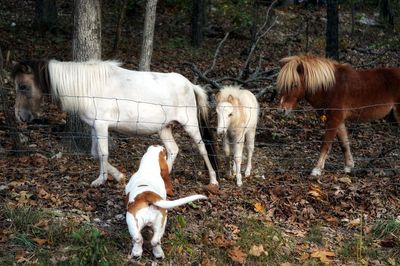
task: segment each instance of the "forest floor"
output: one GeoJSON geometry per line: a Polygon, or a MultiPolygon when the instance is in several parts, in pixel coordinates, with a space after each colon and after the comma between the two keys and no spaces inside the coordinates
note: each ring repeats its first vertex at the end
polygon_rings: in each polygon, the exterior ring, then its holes
{"type": "MultiPolygon", "coordinates": [[[[178,127],[174,134],[180,150],[172,175],[176,198],[196,193],[206,194],[209,199],[173,209],[169,213],[166,232],[162,240],[166,258],[163,262],[153,260],[149,241],[145,241],[143,258],[136,260],[127,260],[132,245],[125,221],[123,185],[110,181],[100,188],[91,188],[90,183],[98,176],[98,161],[78,150],[67,150],[64,144],[71,137],[62,132],[66,116],[52,103],[46,105],[42,123],[30,125],[18,125],[26,140],[25,151],[12,152],[11,130],[6,123],[5,112],[0,112],[0,198],[3,203],[0,209],[0,265],[22,264],[29,265],[69,264],[136,265],[162,264],[179,265],[226,265],[235,264],[258,265],[400,265],[400,128],[385,121],[348,125],[356,167],[353,174],[343,174],[343,159],[338,144],[334,143],[323,176],[314,179],[309,174],[318,156],[324,126],[309,105],[303,102],[292,117],[283,117],[276,112],[277,100],[268,93],[260,99],[261,112],[256,139],[256,145],[252,175],[244,180],[242,187],[237,188],[234,178],[227,176],[220,140],[216,143],[221,164],[219,189],[209,188],[207,173],[192,140],[178,127]]],[[[39,35],[30,27],[34,12],[34,1],[23,1],[18,5],[12,1],[2,0],[0,6],[2,14],[0,32],[3,37],[0,43],[6,61],[4,87],[8,92],[9,107],[13,105],[14,94],[9,75],[12,61],[30,58],[54,58],[65,61],[71,58],[72,4],[61,0],[60,25],[56,32],[39,35]]],[[[203,72],[211,66],[215,50],[230,25],[221,17],[215,16],[208,22],[213,26],[213,34],[207,35],[201,48],[190,48],[190,17],[163,3],[158,10],[152,70],[162,72],[179,72],[194,81],[195,75],[184,63],[195,63],[203,72]]],[[[325,39],[325,9],[308,10],[296,7],[275,10],[276,24],[259,45],[257,53],[262,55],[262,69],[275,73],[280,59],[290,54],[305,53],[324,55],[325,39]]],[[[359,67],[399,66],[400,42],[395,33],[388,33],[384,27],[356,23],[354,33],[350,32],[351,14],[344,7],[340,12],[340,61],[359,67]]],[[[103,59],[120,59],[127,68],[136,69],[140,47],[141,16],[128,13],[119,50],[115,53],[111,51],[116,19],[114,6],[110,3],[103,10],[103,59]]],[[[135,137],[113,134],[110,161],[129,177],[134,172],[146,148],[150,145],[160,142],[157,136],[135,137]]],[[[215,69],[208,76],[212,78],[236,75],[244,62],[243,52],[250,42],[245,31],[237,31],[222,45],[215,69]]],[[[264,83],[246,87],[256,93],[275,83],[271,78],[264,83]]],[[[364,18],[378,19],[372,11],[358,11],[356,18],[358,22],[364,18]]],[[[148,240],[152,232],[145,231],[144,236],[148,240]]]]}

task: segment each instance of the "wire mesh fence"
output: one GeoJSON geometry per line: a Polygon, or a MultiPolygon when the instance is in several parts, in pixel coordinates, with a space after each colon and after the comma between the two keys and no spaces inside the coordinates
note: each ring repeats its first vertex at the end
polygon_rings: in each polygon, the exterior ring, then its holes
{"type": "MultiPolygon", "coordinates": [[[[0,175],[6,179],[11,176],[18,178],[47,174],[54,176],[75,176],[89,182],[95,179],[98,174],[98,161],[91,156],[89,151],[84,152],[77,146],[67,149],[65,144],[75,137],[91,143],[91,133],[64,132],[65,116],[62,112],[51,110],[55,112],[44,114],[43,119],[34,124],[26,125],[19,129],[13,128],[3,122],[1,131],[2,139],[0,159],[5,161],[6,166],[0,175]],[[10,141],[11,137],[18,137],[24,142],[23,148],[15,149],[10,141]],[[19,132],[14,136],[10,132],[19,132]]],[[[274,104],[261,103],[261,107],[256,136],[253,164],[253,175],[257,178],[268,178],[268,176],[286,174],[302,176],[309,175],[318,158],[325,125],[316,114],[316,111],[303,104],[289,116],[284,116],[279,113],[274,104]]],[[[362,123],[352,122],[346,123],[349,136],[351,150],[354,158],[355,164],[352,174],[356,176],[400,176],[400,148],[399,129],[396,122],[377,120],[372,122],[362,123]]],[[[146,135],[111,133],[110,144],[110,161],[118,168],[129,175],[137,169],[141,156],[149,145],[162,144],[157,134],[146,135]]],[[[207,183],[207,172],[203,161],[197,148],[196,142],[188,136],[182,126],[173,124],[174,138],[180,150],[173,169],[173,174],[189,176],[195,179],[201,177],[202,182],[207,183]]],[[[343,174],[344,160],[339,144],[335,140],[325,166],[324,175],[338,175],[343,174]]],[[[223,151],[221,136],[214,135],[213,143],[216,148],[218,161],[220,162],[219,175],[225,177],[229,167],[223,151]]],[[[217,126],[215,108],[211,107],[209,112],[211,119],[209,126],[215,134],[217,126]]],[[[148,122],[139,119],[135,121],[115,121],[119,123],[136,123],[143,127],[148,122]]],[[[195,107],[185,105],[186,109],[195,107]]],[[[160,128],[166,123],[162,122],[160,128]]],[[[160,107],[164,109],[169,107],[160,107]]]]}

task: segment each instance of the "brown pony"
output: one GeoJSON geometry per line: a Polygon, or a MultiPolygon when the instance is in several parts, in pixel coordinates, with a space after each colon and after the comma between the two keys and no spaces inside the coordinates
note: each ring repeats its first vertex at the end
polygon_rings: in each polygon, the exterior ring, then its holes
{"type": "Polygon", "coordinates": [[[288,57],[281,59],[281,69],[277,81],[277,87],[280,94],[280,108],[287,114],[296,106],[298,101],[304,98],[317,110],[322,119],[327,124],[318,162],[310,175],[320,175],[335,136],[337,136],[344,155],[345,163],[344,172],[349,173],[354,166],[354,162],[350,149],[348,135],[345,125],[345,121],[364,122],[383,118],[393,110],[396,121],[400,123],[400,68],[382,68],[359,70],[353,68],[347,64],[340,64],[333,60],[311,56],[302,55],[288,57]]]}

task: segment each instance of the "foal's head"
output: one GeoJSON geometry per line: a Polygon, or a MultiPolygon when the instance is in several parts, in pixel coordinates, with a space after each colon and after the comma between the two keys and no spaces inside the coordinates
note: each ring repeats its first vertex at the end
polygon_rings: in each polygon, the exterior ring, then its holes
{"type": "Polygon", "coordinates": [[[12,72],[12,77],[15,83],[16,91],[15,114],[18,121],[23,122],[29,122],[38,116],[42,99],[44,94],[49,92],[49,83],[47,65],[47,61],[23,61],[15,65],[12,72]]]}
{"type": "Polygon", "coordinates": [[[238,119],[239,119],[238,114],[238,108],[239,103],[238,99],[237,99],[231,95],[228,96],[227,99],[221,99],[218,94],[217,97],[217,106],[216,110],[218,117],[217,135],[218,134],[226,134],[229,127],[238,119]]]}

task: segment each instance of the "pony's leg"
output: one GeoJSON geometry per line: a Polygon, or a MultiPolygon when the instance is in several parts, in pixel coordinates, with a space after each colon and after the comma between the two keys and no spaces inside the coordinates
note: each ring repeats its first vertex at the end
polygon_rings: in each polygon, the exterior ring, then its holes
{"type": "Polygon", "coordinates": [[[142,228],[143,227],[139,224],[139,220],[138,220],[129,212],[127,212],[126,216],[126,220],[128,227],[129,232],[132,238],[133,244],[133,245],[130,256],[128,257],[141,257],[141,256],[143,252],[142,246],[143,242],[143,238],[140,232],[142,228]]]}
{"type": "Polygon", "coordinates": [[[223,147],[225,155],[227,166],[228,164],[228,168],[227,175],[230,176],[231,176],[232,172],[231,160],[230,155],[231,146],[228,135],[225,135],[223,138],[223,147]]]}
{"type": "Polygon", "coordinates": [[[161,259],[165,257],[164,253],[161,246],[161,239],[165,231],[166,223],[167,219],[167,215],[166,213],[164,218],[161,214],[157,218],[157,222],[154,223],[153,228],[153,236],[151,240],[152,250],[153,254],[156,258],[161,259]]]}
{"type": "Polygon", "coordinates": [[[254,150],[255,133],[256,133],[255,129],[250,129],[246,134],[246,145],[248,156],[246,169],[245,173],[245,177],[246,177],[250,176],[252,167],[252,158],[254,150]]]}
{"type": "Polygon", "coordinates": [[[201,137],[201,135],[198,127],[197,126],[189,125],[185,125],[184,128],[186,132],[190,135],[197,145],[200,152],[206,164],[210,177],[210,184],[218,185],[218,182],[216,178],[216,174],[213,168],[209,159],[207,151],[204,143],[201,137]]]}
{"type": "Polygon", "coordinates": [[[239,141],[238,140],[235,144],[234,151],[234,159],[236,171],[236,182],[239,187],[242,185],[241,165],[242,160],[243,148],[244,144],[243,139],[239,141]]]}
{"type": "Polygon", "coordinates": [[[108,169],[108,127],[104,124],[100,124],[95,126],[94,130],[97,146],[97,152],[100,164],[100,174],[98,178],[91,183],[91,186],[94,187],[102,185],[106,182],[108,173],[107,171],[108,169]]]}
{"type": "Polygon", "coordinates": [[[168,168],[169,172],[171,172],[173,165],[179,151],[179,148],[176,143],[172,134],[172,130],[168,127],[165,127],[160,130],[159,135],[166,149],[168,154],[167,159],[168,168]]]}
{"type": "Polygon", "coordinates": [[[107,170],[113,177],[117,182],[119,182],[123,180],[125,180],[125,175],[122,173],[108,162],[107,163],[107,170]]]}
{"type": "Polygon", "coordinates": [[[344,172],[346,173],[350,173],[352,168],[354,168],[354,161],[351,152],[350,148],[348,135],[347,130],[344,123],[342,123],[338,128],[337,135],[341,148],[343,152],[345,161],[345,165],[344,172]]]}
{"type": "Polygon", "coordinates": [[[318,161],[314,169],[312,170],[311,175],[314,176],[320,176],[322,171],[324,168],[325,162],[332,145],[332,143],[337,133],[338,125],[333,123],[329,123],[326,127],[325,134],[323,139],[323,143],[321,147],[319,160],[318,161]]]}

